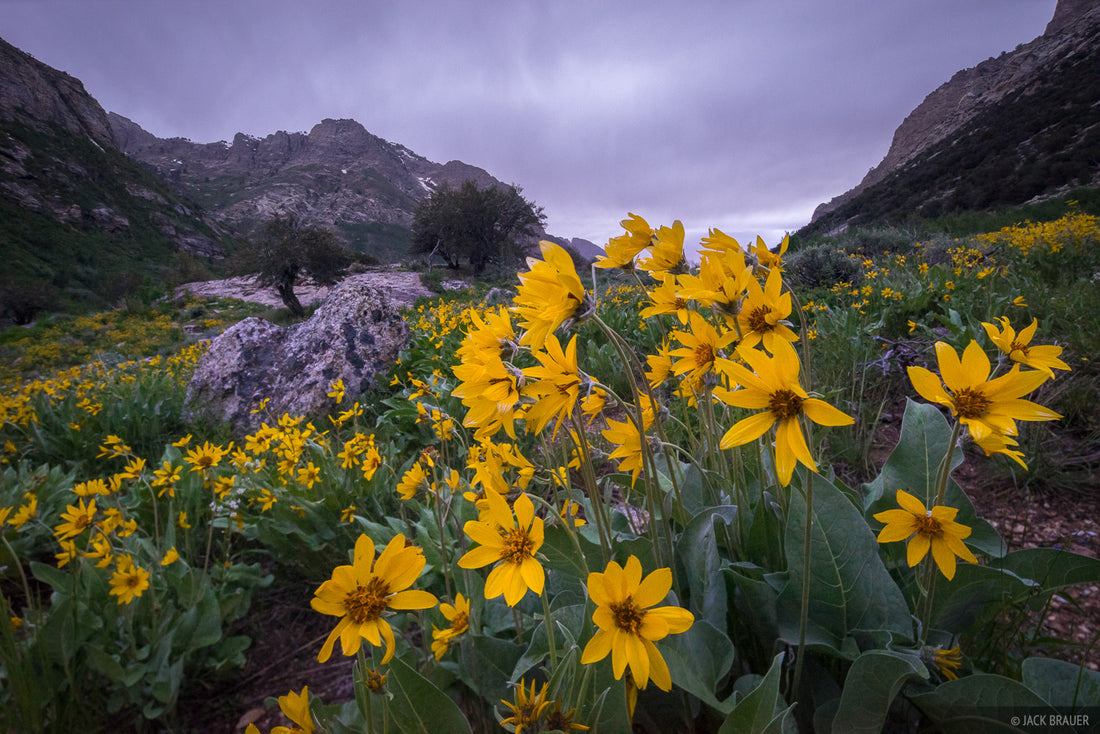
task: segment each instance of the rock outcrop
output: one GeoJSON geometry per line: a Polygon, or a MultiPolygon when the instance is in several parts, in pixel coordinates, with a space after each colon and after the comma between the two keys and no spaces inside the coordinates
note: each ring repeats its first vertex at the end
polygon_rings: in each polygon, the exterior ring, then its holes
{"type": "Polygon", "coordinates": [[[1100,22],[1100,0],[1059,0],[1056,10],[1043,35],[1006,53],[954,74],[950,80],[932,92],[908,115],[895,132],[889,149],[883,160],[868,172],[856,187],[817,207],[811,221],[815,221],[845,204],[943,141],[948,141],[982,113],[994,107],[1009,95],[1027,91],[1045,84],[1048,71],[1084,49],[1095,46],[1100,22]]]}
{"type": "Polygon", "coordinates": [[[281,414],[319,416],[337,406],[328,394],[332,381],[342,379],[348,395],[356,395],[389,370],[408,338],[408,329],[392,298],[381,290],[364,286],[361,279],[353,277],[341,282],[307,321],[286,328],[254,317],[241,321],[214,339],[196,368],[187,390],[184,413],[186,420],[210,419],[229,423],[240,436],[258,429],[262,421],[281,414]],[[269,400],[262,412],[257,412],[265,399],[269,400]]]}

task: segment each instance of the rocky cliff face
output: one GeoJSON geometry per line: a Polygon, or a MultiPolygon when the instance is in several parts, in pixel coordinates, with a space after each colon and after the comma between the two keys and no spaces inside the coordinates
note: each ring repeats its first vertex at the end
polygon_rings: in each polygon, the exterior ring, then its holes
{"type": "Polygon", "coordinates": [[[98,102],[87,93],[79,80],[39,62],[31,56],[0,39],[0,119],[17,119],[26,124],[41,127],[42,123],[51,123],[75,135],[90,138],[103,147],[115,147],[114,137],[106,114],[98,102]]]}
{"type": "Polygon", "coordinates": [[[295,214],[303,223],[335,227],[353,249],[372,253],[397,244],[391,241],[408,232],[417,204],[442,184],[456,188],[469,179],[481,186],[502,184],[482,169],[457,161],[438,164],[372,134],[356,121],[324,119],[307,133],[280,131],[260,139],[238,133],[231,142],[201,144],[182,139],[158,139],[127,119],[112,113],[109,120],[123,152],[149,167],[202,204],[221,223],[247,235],[259,222],[277,215],[295,214]]]}
{"type": "Polygon", "coordinates": [[[864,191],[881,182],[942,142],[951,140],[970,123],[1012,95],[1026,94],[1048,83],[1050,71],[1083,51],[1096,48],[1100,22],[1100,2],[1096,0],[1059,0],[1054,16],[1041,36],[1008,52],[957,73],[947,82],[928,95],[922,103],[910,113],[896,130],[890,147],[882,162],[871,170],[855,188],[818,207],[812,216],[815,221],[853,200],[864,191]]]}

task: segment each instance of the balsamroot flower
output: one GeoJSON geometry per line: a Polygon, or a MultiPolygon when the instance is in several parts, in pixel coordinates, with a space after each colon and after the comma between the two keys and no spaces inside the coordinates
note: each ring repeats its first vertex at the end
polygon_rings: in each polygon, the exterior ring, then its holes
{"type": "Polygon", "coordinates": [[[639,261],[638,267],[648,272],[655,277],[661,273],[683,272],[685,270],[684,247],[685,230],[681,221],[675,220],[672,227],[662,226],[654,233],[652,243],[649,248],[650,257],[639,261]]]}
{"type": "Polygon", "coordinates": [[[517,274],[521,284],[517,288],[513,310],[521,320],[521,325],[527,330],[519,342],[536,350],[542,348],[547,335],[555,330],[568,320],[584,315],[592,305],[577,274],[572,258],[562,247],[547,241],[541,241],[539,246],[544,259],[540,261],[533,258],[526,259],[531,270],[517,274]]]}
{"type": "Polygon", "coordinates": [[[503,727],[510,725],[514,727],[513,731],[519,734],[526,730],[531,732],[544,730],[538,725],[550,702],[546,699],[549,683],[544,683],[541,690],[536,694],[536,681],[532,680],[529,694],[526,688],[525,681],[522,677],[515,694],[515,703],[502,699],[501,702],[512,711],[512,716],[502,719],[500,723],[503,727]]]}
{"type": "Polygon", "coordinates": [[[362,534],[356,542],[352,564],[335,567],[331,577],[316,590],[310,606],[316,611],[341,618],[325,642],[318,656],[318,662],[326,662],[330,657],[335,641],[339,637],[343,653],[347,656],[357,654],[363,638],[375,647],[385,643],[386,651],[381,663],[388,663],[394,653],[394,635],[389,623],[381,616],[388,610],[413,610],[430,608],[437,603],[436,597],[425,591],[407,589],[420,574],[426,563],[423,552],[415,546],[406,546],[404,534],[395,535],[375,561],[375,544],[367,535],[362,534]]]}
{"type": "Polygon", "coordinates": [[[554,430],[555,436],[563,420],[571,415],[578,399],[582,380],[577,363],[576,335],[573,337],[564,351],[556,336],[551,334],[546,337],[544,349],[533,352],[539,364],[525,369],[524,374],[529,381],[522,393],[526,396],[535,398],[536,402],[528,408],[525,417],[529,432],[539,433],[556,418],[554,430]]]}
{"type": "Polygon", "coordinates": [[[738,319],[742,336],[742,346],[748,348],[761,343],[768,352],[775,354],[777,341],[796,342],[799,337],[782,320],[790,316],[792,309],[791,293],[782,291],[782,278],[778,268],[770,270],[763,289],[755,279],[746,280],[747,296],[742,306],[738,319]]]}
{"type": "Polygon", "coordinates": [[[1032,323],[1017,334],[1011,326],[1007,317],[998,318],[1001,325],[1001,330],[991,323],[981,322],[993,343],[1013,361],[1034,368],[1046,374],[1049,379],[1054,379],[1053,369],[1070,370],[1069,366],[1059,358],[1063,348],[1052,345],[1029,346],[1038,326],[1037,319],[1033,319],[1032,323]]]}
{"type": "Polygon", "coordinates": [[[722,352],[732,345],[737,348],[738,336],[735,331],[728,331],[720,334],[716,328],[699,313],[692,311],[689,315],[690,331],[674,331],[672,335],[683,347],[670,351],[670,357],[679,358],[672,366],[673,373],[677,375],[688,373],[688,379],[696,381],[714,369],[716,359],[723,356],[722,352]]]}
{"type": "Polygon", "coordinates": [[[308,686],[304,686],[300,694],[291,691],[277,699],[282,713],[300,728],[291,728],[279,726],[272,728],[271,734],[312,734],[315,730],[310,711],[308,686]]]}
{"type": "Polygon", "coordinates": [[[618,470],[623,472],[630,471],[632,475],[631,482],[633,487],[644,465],[643,441],[647,440],[645,432],[651,427],[654,421],[653,403],[647,399],[643,405],[642,417],[643,425],[641,430],[633,420],[619,421],[612,419],[607,419],[608,428],[602,431],[601,435],[617,447],[608,455],[608,459],[619,459],[618,470]]]}
{"type": "Polygon", "coordinates": [[[1046,373],[1040,370],[1023,372],[1017,364],[1005,375],[989,380],[991,365],[987,355],[973,339],[965,349],[961,359],[951,345],[937,341],[935,345],[940,372],[940,378],[924,367],[908,366],[908,373],[915,390],[927,400],[949,407],[962,424],[968,427],[975,442],[980,444],[995,433],[1001,436],[1015,436],[1017,432],[1015,420],[1038,421],[1062,418],[1060,414],[1032,402],[1021,399],[1048,379],[1046,373]]]}
{"type": "Polygon", "coordinates": [[[581,659],[582,664],[596,663],[611,653],[614,676],[621,680],[628,665],[634,682],[639,689],[645,689],[651,679],[661,690],[671,690],[671,677],[666,662],[654,643],[670,634],[683,633],[693,625],[694,617],[690,611],[674,606],[654,607],[669,594],[673,582],[670,568],[657,569],[643,579],[641,563],[636,556],[630,555],[624,567],[612,560],[603,573],[590,573],[587,582],[589,596],[598,607],[592,617],[598,629],[583,651],[581,659]]]}
{"type": "Polygon", "coordinates": [[[116,569],[110,580],[111,589],[108,594],[117,596],[119,605],[128,604],[135,598],[140,597],[150,584],[148,571],[139,566],[135,566],[130,555],[122,555],[119,559],[116,569]]]}
{"type": "Polygon", "coordinates": [[[67,511],[61,515],[61,519],[66,521],[56,526],[54,533],[59,540],[68,540],[81,534],[85,529],[93,524],[96,513],[96,503],[93,498],[86,506],[83,499],[80,499],[77,506],[67,505],[67,511]]]}
{"type": "Polygon", "coordinates": [[[503,595],[508,606],[515,606],[524,596],[529,589],[538,595],[542,595],[545,579],[545,571],[534,555],[541,548],[544,538],[544,521],[534,515],[534,505],[526,493],[519,496],[510,510],[502,494],[491,490],[486,492],[489,510],[488,517],[485,521],[467,521],[463,528],[468,537],[480,545],[466,553],[458,562],[459,568],[474,569],[496,563],[486,579],[484,592],[487,600],[503,595]]]}
{"type": "Polygon", "coordinates": [[[877,537],[879,543],[897,542],[912,537],[907,546],[907,560],[910,567],[917,566],[931,548],[933,560],[948,580],[952,580],[956,569],[956,555],[972,563],[978,560],[962,541],[971,534],[971,528],[956,522],[957,509],[938,505],[928,510],[919,499],[903,490],[897,490],[896,499],[901,508],[875,513],[874,518],[886,524],[877,537]]]}
{"type": "Polygon", "coordinates": [[[458,592],[453,606],[446,603],[440,603],[440,610],[445,618],[450,622],[450,626],[441,630],[433,627],[431,648],[436,659],[441,659],[455,639],[468,631],[469,625],[470,601],[458,592]]]}
{"type": "Polygon", "coordinates": [[[597,257],[595,266],[601,268],[628,268],[632,266],[634,259],[640,252],[652,243],[653,230],[643,217],[628,212],[628,218],[621,221],[621,226],[626,230],[625,234],[610,239],[605,249],[605,255],[597,257]]]}
{"type": "Polygon", "coordinates": [[[796,464],[800,462],[816,473],[817,468],[799,424],[799,416],[804,414],[814,423],[830,426],[851,425],[854,419],[820,399],[810,397],[799,383],[800,364],[793,348],[788,342],[776,340],[773,358],[758,350],[742,350],[741,355],[754,372],[737,363],[723,361],[721,367],[732,380],[744,388],[734,391],[716,387],[715,396],[721,401],[740,408],[763,411],[742,420],[730,428],[721,438],[720,447],[724,449],[742,445],[760,437],[774,425],[776,429],[775,452],[778,478],[783,486],[789,485],[796,464]]]}

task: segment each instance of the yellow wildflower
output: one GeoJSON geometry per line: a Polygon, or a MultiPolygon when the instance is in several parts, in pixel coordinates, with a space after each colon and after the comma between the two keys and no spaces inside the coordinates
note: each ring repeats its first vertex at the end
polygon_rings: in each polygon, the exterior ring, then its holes
{"type": "Polygon", "coordinates": [[[896,493],[896,499],[901,508],[875,513],[874,518],[886,524],[877,537],[879,543],[897,542],[911,537],[907,546],[907,560],[910,567],[917,566],[931,548],[933,560],[947,579],[951,580],[956,572],[956,555],[974,564],[978,560],[962,541],[972,533],[970,528],[954,521],[958,509],[939,505],[929,509],[915,496],[899,489],[896,493]]]}
{"type": "Polygon", "coordinates": [[[316,590],[310,606],[320,613],[340,617],[340,621],[329,635],[318,656],[318,663],[329,660],[336,639],[340,640],[343,653],[348,656],[356,654],[365,638],[372,646],[386,646],[381,663],[388,663],[394,654],[395,640],[392,628],[382,615],[388,609],[407,610],[430,608],[437,603],[436,597],[426,591],[407,589],[420,574],[426,563],[423,551],[414,546],[406,546],[404,535],[398,534],[388,544],[375,561],[375,544],[363,533],[356,542],[352,565],[337,566],[330,578],[316,590]]]}
{"type": "Polygon", "coordinates": [[[589,596],[596,605],[593,621],[598,629],[582,651],[581,664],[590,664],[601,660],[611,653],[613,672],[616,678],[621,679],[628,665],[638,689],[645,689],[651,679],[661,690],[671,690],[671,676],[663,657],[654,643],[669,635],[685,632],[693,625],[694,617],[689,610],[670,606],[654,607],[669,594],[673,582],[670,568],[657,569],[643,578],[641,563],[636,556],[630,554],[624,567],[611,560],[603,573],[590,573],[587,582],[589,596]]]}

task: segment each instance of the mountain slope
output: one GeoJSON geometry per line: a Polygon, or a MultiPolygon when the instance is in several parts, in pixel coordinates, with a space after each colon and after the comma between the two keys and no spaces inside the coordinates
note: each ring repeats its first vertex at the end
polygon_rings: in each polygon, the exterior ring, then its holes
{"type": "Polygon", "coordinates": [[[1095,0],[1062,0],[1043,35],[1011,52],[955,74],[952,79],[933,92],[899,125],[887,156],[855,188],[818,207],[804,233],[833,231],[854,224],[899,221],[911,215],[934,216],[946,212],[1020,203],[1063,187],[1095,183],[1100,170],[1100,85],[1100,6],[1095,0]]]}
{"type": "Polygon", "coordinates": [[[306,133],[281,131],[260,139],[238,133],[232,142],[201,144],[178,138],[163,140],[150,134],[131,121],[113,113],[108,117],[123,152],[144,164],[201,204],[219,223],[247,236],[259,223],[278,214],[294,213],[303,223],[334,227],[351,248],[385,260],[399,258],[407,253],[413,215],[419,202],[442,184],[456,188],[469,179],[481,186],[503,185],[484,170],[458,161],[438,165],[400,145],[372,135],[354,120],[324,120],[306,133]]]}
{"type": "Polygon", "coordinates": [[[0,40],[0,259],[4,264],[0,282],[5,308],[10,310],[12,293],[35,298],[45,306],[111,305],[145,281],[169,281],[173,270],[194,265],[183,262],[194,256],[221,257],[229,238],[203,219],[197,207],[119,151],[105,112],[76,79],[47,66],[0,40]]]}

